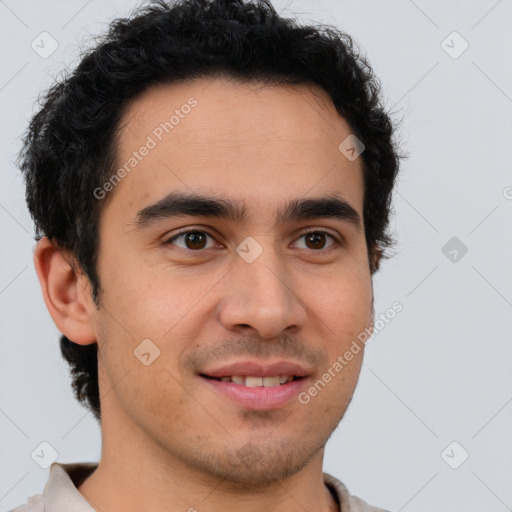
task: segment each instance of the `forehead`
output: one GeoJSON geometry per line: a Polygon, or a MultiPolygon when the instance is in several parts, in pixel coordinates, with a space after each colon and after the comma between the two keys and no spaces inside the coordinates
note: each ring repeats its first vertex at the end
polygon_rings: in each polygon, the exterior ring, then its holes
{"type": "Polygon", "coordinates": [[[350,201],[356,210],[362,211],[363,187],[361,158],[350,162],[337,147],[352,133],[349,125],[336,111],[327,93],[317,86],[309,85],[282,86],[250,82],[242,83],[223,78],[208,78],[151,87],[130,104],[123,115],[118,134],[117,169],[125,169],[113,192],[112,207],[130,211],[132,217],[142,208],[174,191],[229,196],[237,199],[244,198],[255,210],[272,209],[284,199],[334,193],[350,201]]]}

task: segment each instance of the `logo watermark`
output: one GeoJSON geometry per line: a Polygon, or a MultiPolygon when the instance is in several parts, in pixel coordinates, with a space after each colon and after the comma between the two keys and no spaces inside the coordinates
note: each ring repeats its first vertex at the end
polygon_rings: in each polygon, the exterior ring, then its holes
{"type": "MultiPolygon", "coordinates": [[[[306,391],[299,393],[298,400],[302,405],[306,405],[334,378],[340,373],[343,369],[361,350],[361,345],[354,339],[349,349],[343,355],[339,355],[336,360],[320,378],[306,391]]],[[[357,340],[364,346],[371,337],[376,335],[388,324],[395,318],[397,314],[403,310],[403,305],[397,301],[383,313],[379,314],[379,319],[374,322],[374,326],[373,333],[368,327],[357,336],[357,340]]]]}
{"type": "Polygon", "coordinates": [[[94,189],[93,194],[96,199],[100,200],[106,197],[107,193],[112,191],[126,175],[128,175],[163,139],[168,134],[191,112],[192,108],[196,107],[198,102],[195,98],[191,97],[179,109],[175,109],[173,113],[168,120],[161,123],[153,129],[151,135],[148,135],[145,142],[138,150],[133,152],[132,155],[102,186],[94,189]]]}

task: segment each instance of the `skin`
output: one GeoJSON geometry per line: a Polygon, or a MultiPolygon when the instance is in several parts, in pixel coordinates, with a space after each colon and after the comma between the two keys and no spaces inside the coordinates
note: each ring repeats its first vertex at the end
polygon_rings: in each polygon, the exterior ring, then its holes
{"type": "Polygon", "coordinates": [[[249,358],[269,362],[279,358],[294,360],[313,370],[313,383],[347,350],[360,332],[373,327],[373,294],[364,231],[345,221],[329,218],[276,225],[273,215],[274,208],[292,199],[336,193],[363,217],[363,179],[361,158],[349,162],[337,147],[352,131],[336,111],[327,94],[317,86],[282,86],[240,83],[220,78],[151,87],[133,102],[125,113],[119,135],[118,162],[121,166],[171,112],[194,97],[199,103],[102,201],[98,269],[102,290],[100,308],[92,302],[90,285],[84,274],[71,268],[72,255],[58,250],[44,237],[36,246],[35,263],[47,306],[59,330],[78,344],[99,343],[99,383],[102,413],[102,456],[97,470],[79,486],[79,491],[98,511],[208,511],[242,510],[250,512],[335,511],[340,509],[322,481],[324,445],[341,420],[351,400],[359,376],[364,350],[360,351],[306,406],[294,399],[275,411],[248,410],[211,389],[196,372],[201,368],[249,358]],[[174,191],[219,195],[246,204],[247,221],[236,222],[204,217],[165,218],[140,230],[135,223],[137,212],[174,191]],[[182,239],[165,243],[182,228],[193,228],[210,234],[202,250],[182,239]],[[160,349],[160,356],[147,367],[134,356],[133,350],[147,337],[160,349]],[[264,250],[251,265],[238,255],[235,248],[250,235],[264,250]],[[343,240],[342,247],[326,236],[317,247],[301,234],[313,228],[343,240]]]}

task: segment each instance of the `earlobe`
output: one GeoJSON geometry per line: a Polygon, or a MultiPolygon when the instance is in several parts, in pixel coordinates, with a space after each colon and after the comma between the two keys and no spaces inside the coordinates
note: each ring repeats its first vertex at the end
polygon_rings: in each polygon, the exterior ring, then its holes
{"type": "Polygon", "coordinates": [[[371,283],[371,311],[370,316],[367,327],[366,326],[366,331],[370,333],[368,337],[369,339],[373,335],[375,322],[375,316],[374,299],[373,284],[373,280],[371,283]]]}
{"type": "Polygon", "coordinates": [[[84,284],[85,276],[74,271],[69,262],[70,255],[58,249],[47,237],[43,237],[37,243],[34,252],[34,264],[41,287],[44,300],[49,312],[57,327],[64,335],[77,344],[86,345],[96,342],[96,336],[93,328],[92,315],[94,308],[89,294],[84,292],[80,289],[84,284]]]}
{"type": "Polygon", "coordinates": [[[370,333],[368,337],[369,339],[373,335],[375,322],[375,312],[374,307],[373,292],[372,294],[372,304],[371,308],[372,308],[371,312],[371,316],[367,327],[366,330],[370,333]]]}
{"type": "Polygon", "coordinates": [[[373,273],[374,273],[378,270],[379,270],[381,260],[383,251],[382,250],[378,245],[379,244],[376,244],[373,253],[372,258],[373,256],[373,273]]]}

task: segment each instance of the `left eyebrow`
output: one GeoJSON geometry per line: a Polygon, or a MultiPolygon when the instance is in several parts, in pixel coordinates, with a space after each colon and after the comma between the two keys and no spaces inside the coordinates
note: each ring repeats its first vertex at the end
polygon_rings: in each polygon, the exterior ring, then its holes
{"type": "MultiPolygon", "coordinates": [[[[240,223],[246,220],[246,208],[243,203],[226,198],[179,192],[172,192],[157,202],[144,208],[137,213],[135,220],[136,227],[142,229],[160,220],[185,216],[198,216],[224,219],[240,223]]],[[[323,218],[331,218],[349,223],[359,231],[362,229],[360,215],[349,203],[335,194],[326,196],[294,199],[274,211],[275,224],[286,223],[323,218]]]]}

